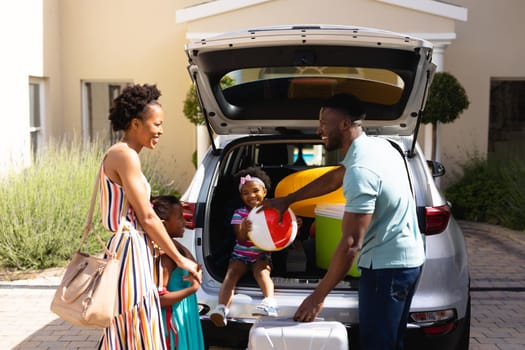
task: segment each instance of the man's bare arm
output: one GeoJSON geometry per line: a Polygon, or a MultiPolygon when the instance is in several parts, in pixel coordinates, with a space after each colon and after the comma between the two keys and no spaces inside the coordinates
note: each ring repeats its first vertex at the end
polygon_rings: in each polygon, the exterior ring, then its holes
{"type": "Polygon", "coordinates": [[[329,172],[328,172],[300,189],[283,197],[268,199],[263,202],[263,206],[266,208],[270,207],[277,209],[280,213],[282,215],[292,203],[306,199],[320,196],[336,190],[342,186],[345,170],[344,166],[341,166],[329,172]]]}
{"type": "Polygon", "coordinates": [[[365,232],[369,225],[373,214],[358,214],[345,212],[342,225],[343,235],[333,255],[327,272],[317,287],[302,303],[294,314],[294,321],[311,322],[319,315],[323,308],[324,300],[329,293],[344,277],[350,268],[357,255],[360,250],[365,232]]]}

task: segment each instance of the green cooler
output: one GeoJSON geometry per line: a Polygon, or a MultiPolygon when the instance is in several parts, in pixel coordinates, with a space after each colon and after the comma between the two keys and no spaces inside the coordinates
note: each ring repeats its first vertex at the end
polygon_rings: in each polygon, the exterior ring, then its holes
{"type": "MultiPolygon", "coordinates": [[[[344,210],[344,204],[318,204],[315,209],[315,230],[316,263],[319,268],[328,269],[331,259],[342,236],[342,221],[344,210]]],[[[354,277],[359,277],[360,273],[357,267],[358,256],[357,255],[347,275],[354,277]]]]}

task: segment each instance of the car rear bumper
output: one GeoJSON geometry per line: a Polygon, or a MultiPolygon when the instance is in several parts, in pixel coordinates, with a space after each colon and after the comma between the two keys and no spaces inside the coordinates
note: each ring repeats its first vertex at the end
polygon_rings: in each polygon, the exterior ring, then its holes
{"type": "MultiPolygon", "coordinates": [[[[446,334],[436,335],[427,335],[420,327],[412,326],[408,327],[405,339],[405,350],[418,350],[423,349],[427,350],[458,349],[467,330],[468,324],[464,318],[457,321],[454,329],[446,334]]],[[[201,318],[206,347],[213,346],[236,349],[246,349],[248,345],[249,333],[252,323],[233,321],[229,320],[227,326],[222,328],[218,328],[207,318],[201,318]]],[[[360,349],[359,344],[359,326],[347,327],[349,339],[350,349],[355,350],[360,349]]]]}

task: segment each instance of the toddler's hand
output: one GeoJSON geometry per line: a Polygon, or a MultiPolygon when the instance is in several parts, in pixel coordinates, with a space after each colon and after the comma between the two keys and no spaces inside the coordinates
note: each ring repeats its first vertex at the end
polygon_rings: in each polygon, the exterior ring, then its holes
{"type": "Polygon", "coordinates": [[[241,224],[241,232],[245,235],[247,235],[252,229],[252,223],[250,220],[246,219],[244,219],[241,224]]]}
{"type": "Polygon", "coordinates": [[[302,218],[298,216],[296,216],[297,227],[299,231],[302,228],[303,222],[302,218]]]}

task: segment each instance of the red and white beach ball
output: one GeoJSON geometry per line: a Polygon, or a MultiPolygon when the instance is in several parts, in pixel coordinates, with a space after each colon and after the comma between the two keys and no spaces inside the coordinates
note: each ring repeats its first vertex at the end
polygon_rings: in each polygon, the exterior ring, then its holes
{"type": "Polygon", "coordinates": [[[294,240],[297,234],[298,227],[295,215],[291,209],[288,209],[283,215],[281,223],[279,223],[279,214],[277,210],[273,208],[265,208],[259,212],[258,211],[260,207],[256,207],[251,210],[247,218],[252,222],[252,230],[248,234],[251,241],[259,248],[266,251],[276,251],[281,250],[289,246],[294,240]]]}

